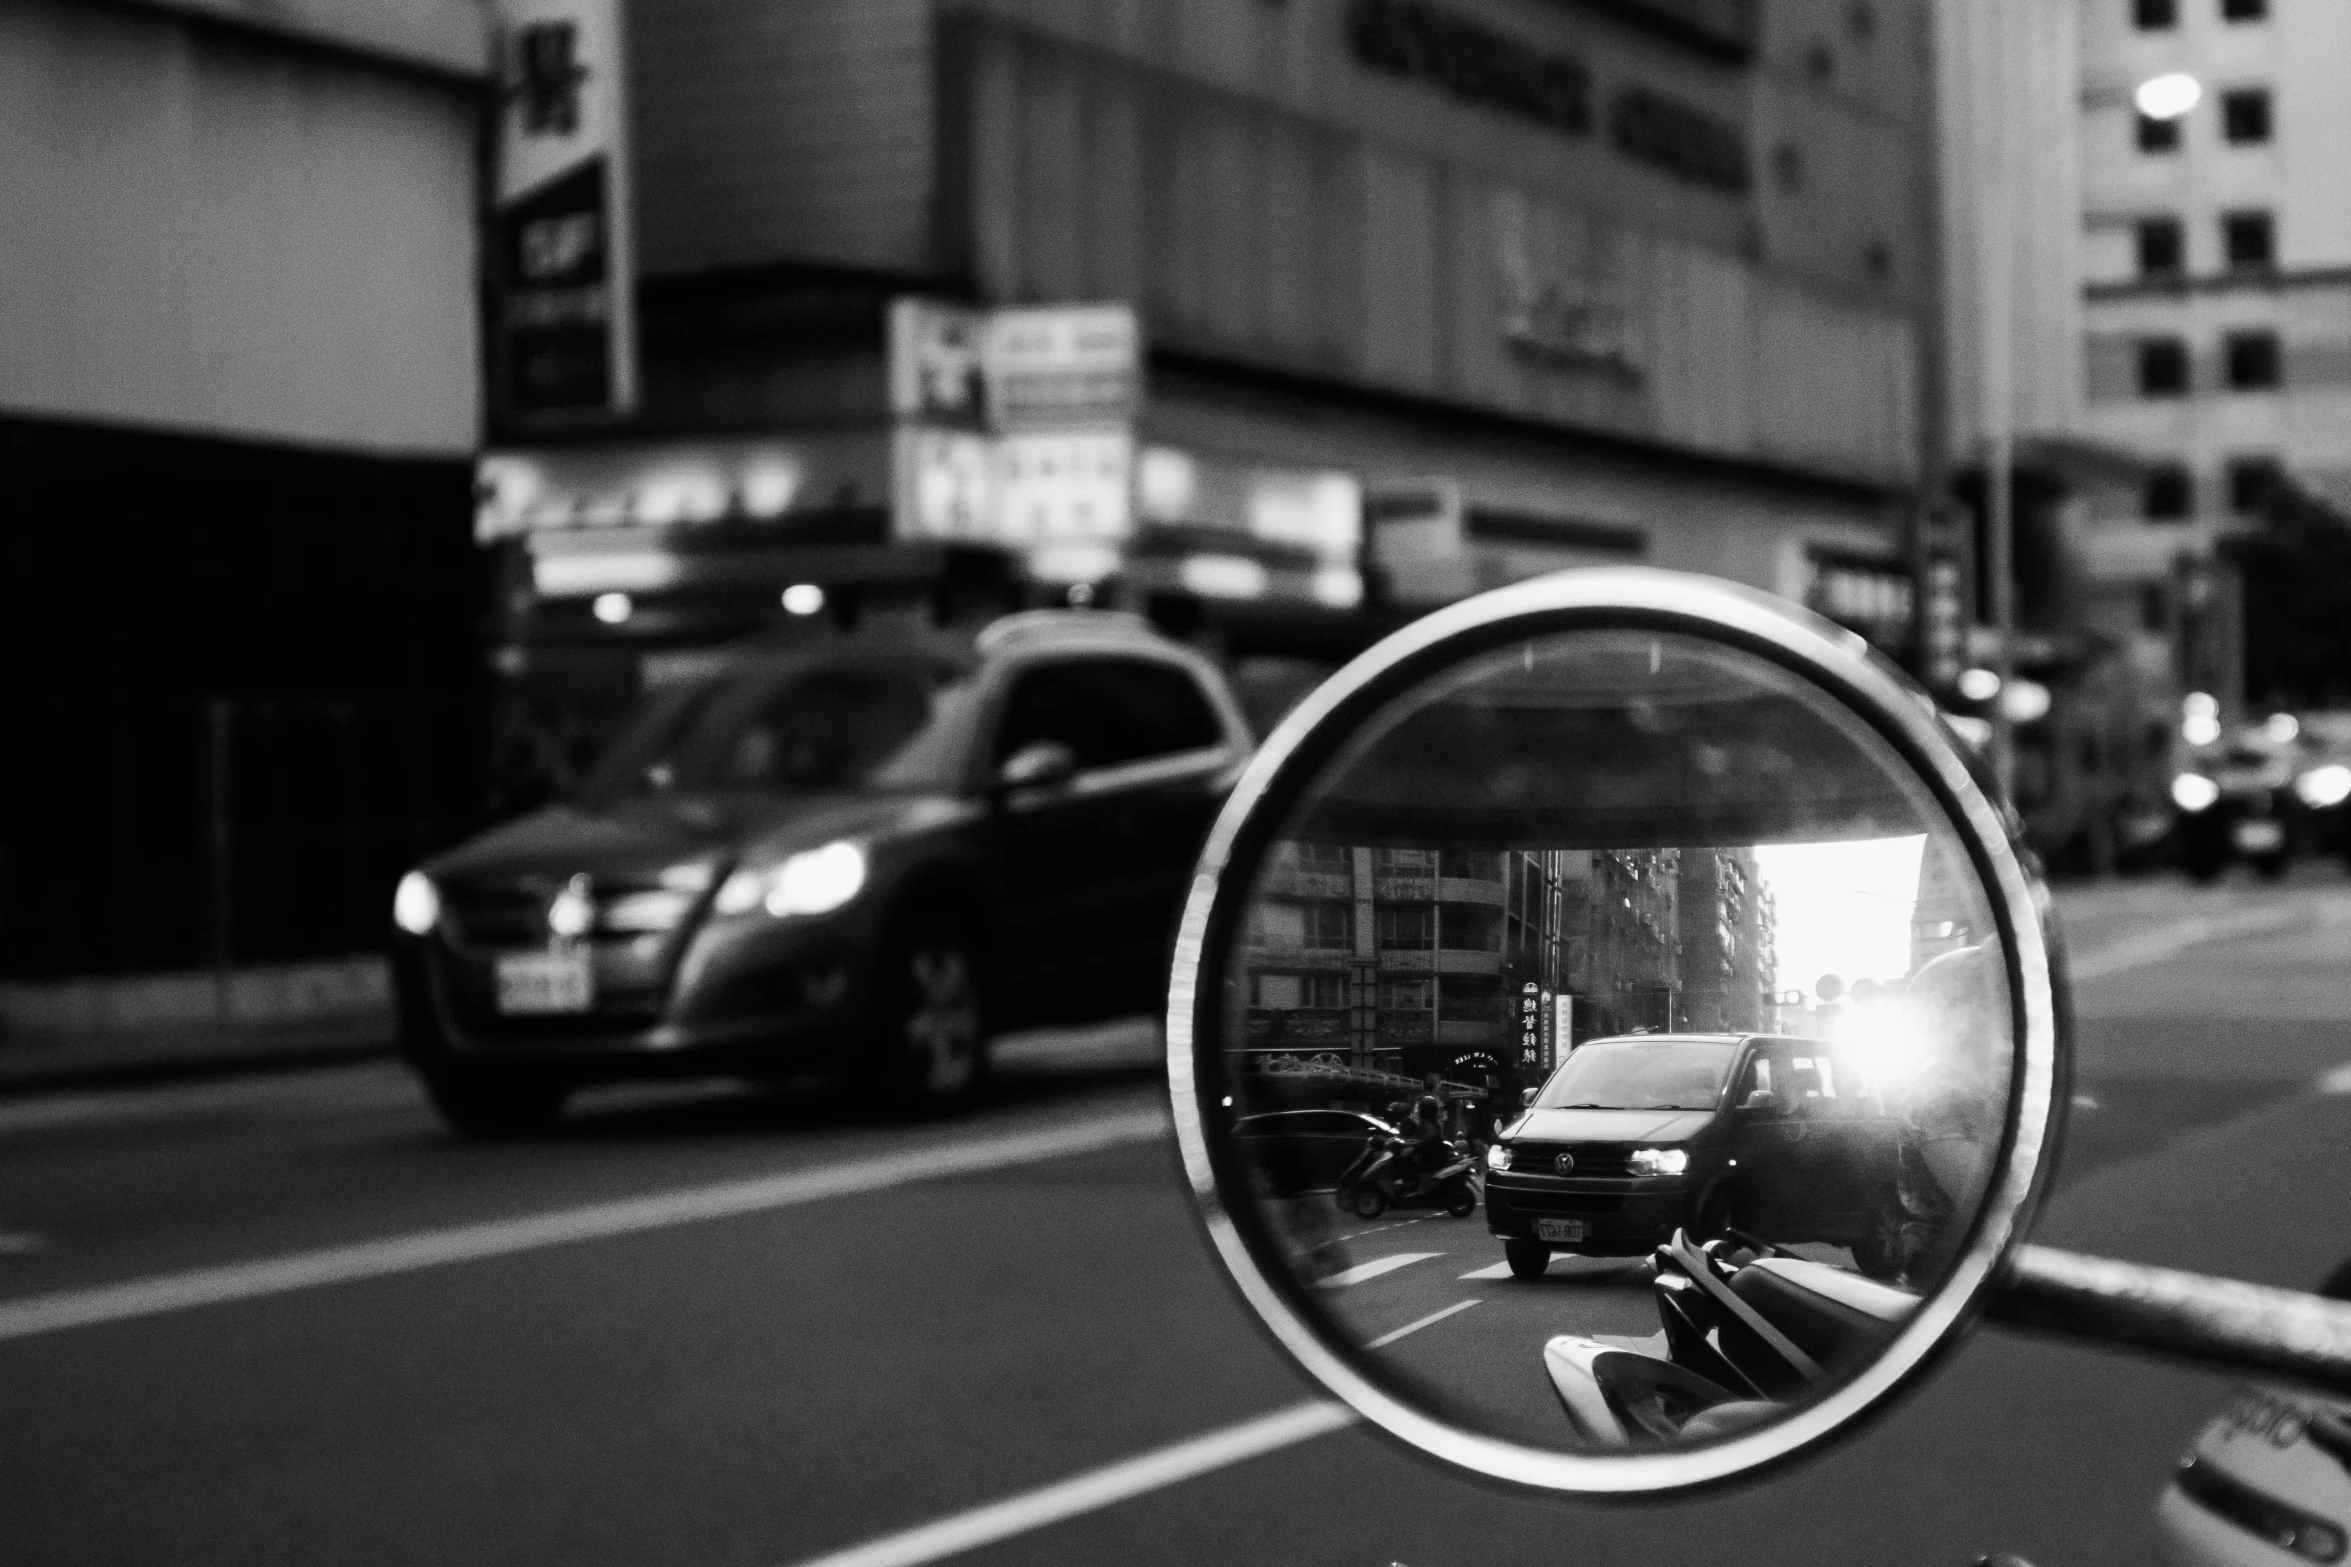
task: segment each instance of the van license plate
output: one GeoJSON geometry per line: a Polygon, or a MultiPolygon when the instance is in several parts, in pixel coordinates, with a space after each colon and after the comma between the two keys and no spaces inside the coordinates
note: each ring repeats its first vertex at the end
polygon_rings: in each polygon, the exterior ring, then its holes
{"type": "Polygon", "coordinates": [[[1580,1242],[1586,1239],[1588,1221],[1577,1219],[1537,1219],[1535,1223],[1537,1238],[1543,1241],[1569,1243],[1580,1242]]]}
{"type": "Polygon", "coordinates": [[[2283,846],[2284,836],[2282,823],[2268,820],[2246,820],[2235,823],[2235,843],[2240,851],[2252,853],[2274,852],[2283,846]]]}
{"type": "Polygon", "coordinates": [[[593,1004],[593,981],[589,955],[584,949],[503,953],[496,961],[497,1010],[505,1015],[537,1015],[587,1012],[593,1004]]]}

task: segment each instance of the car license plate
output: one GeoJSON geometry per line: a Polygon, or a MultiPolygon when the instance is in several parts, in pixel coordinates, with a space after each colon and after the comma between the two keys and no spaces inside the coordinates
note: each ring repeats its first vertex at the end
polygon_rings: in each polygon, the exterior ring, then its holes
{"type": "Polygon", "coordinates": [[[535,1015],[588,1012],[593,1004],[593,980],[589,954],[583,948],[501,954],[496,961],[497,1009],[504,1015],[535,1015]]]}
{"type": "Polygon", "coordinates": [[[2251,853],[2273,852],[2282,847],[2284,840],[2283,825],[2275,821],[2265,820],[2248,820],[2235,823],[2235,843],[2239,850],[2251,853]]]}
{"type": "Polygon", "coordinates": [[[1580,1219],[1536,1219],[1535,1224],[1537,1239],[1548,1242],[1580,1242],[1586,1239],[1588,1221],[1580,1219]]]}

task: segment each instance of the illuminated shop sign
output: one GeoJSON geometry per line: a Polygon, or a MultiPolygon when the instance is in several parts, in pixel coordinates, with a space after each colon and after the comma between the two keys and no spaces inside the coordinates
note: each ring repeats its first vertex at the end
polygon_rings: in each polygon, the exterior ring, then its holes
{"type": "Polygon", "coordinates": [[[893,411],[894,533],[901,539],[988,543],[1023,551],[1034,574],[1051,581],[1091,582],[1114,572],[1132,525],[1135,421],[1142,391],[1141,332],[1132,308],[1124,305],[1080,305],[983,311],[935,300],[894,301],[890,316],[890,377],[893,411]]]}
{"type": "Polygon", "coordinates": [[[874,430],[801,436],[788,440],[752,438],[660,443],[603,443],[492,451],[478,460],[476,533],[478,542],[551,531],[623,527],[669,528],[738,523],[789,528],[804,516],[879,509],[889,486],[888,445],[884,431],[874,430]]]}
{"type": "MultiPolygon", "coordinates": [[[[1589,68],[1573,55],[1549,51],[1423,0],[1354,0],[1348,13],[1348,39],[1353,56],[1366,66],[1438,86],[1457,98],[1580,136],[1593,128],[1593,93],[1589,68]]],[[[1621,151],[1688,180],[1735,192],[1745,192],[1750,182],[1745,134],[1739,126],[1647,88],[1633,87],[1618,94],[1609,113],[1610,138],[1621,151]]],[[[1617,0],[1617,8],[1744,58],[1752,50],[1753,8],[1726,0],[1617,0]]]]}
{"type": "Polygon", "coordinates": [[[1915,618],[1917,595],[1914,577],[1903,567],[1843,554],[1815,550],[1805,600],[1809,608],[1859,633],[1880,650],[1897,654],[1907,645],[1915,618]]]}
{"type": "Polygon", "coordinates": [[[490,244],[493,293],[492,398],[499,415],[522,421],[556,422],[625,412],[636,396],[625,102],[618,0],[497,0],[502,78],[490,244]]]}
{"type": "Polygon", "coordinates": [[[1353,608],[1363,597],[1364,502],[1361,484],[1352,474],[1331,470],[1288,470],[1224,461],[1168,446],[1152,446],[1142,451],[1137,466],[1138,525],[1135,570],[1145,577],[1172,561],[1173,584],[1201,597],[1231,599],[1307,598],[1332,608],[1353,608]]]}

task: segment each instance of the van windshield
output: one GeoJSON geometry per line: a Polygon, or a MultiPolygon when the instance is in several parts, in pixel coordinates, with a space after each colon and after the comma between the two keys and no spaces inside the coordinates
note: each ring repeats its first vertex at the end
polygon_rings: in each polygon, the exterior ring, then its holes
{"type": "Polygon", "coordinates": [[[1533,1105],[1543,1109],[1588,1108],[1642,1110],[1680,1109],[1713,1110],[1737,1049],[1737,1042],[1662,1038],[1597,1042],[1577,1048],[1541,1091],[1533,1105]]]}

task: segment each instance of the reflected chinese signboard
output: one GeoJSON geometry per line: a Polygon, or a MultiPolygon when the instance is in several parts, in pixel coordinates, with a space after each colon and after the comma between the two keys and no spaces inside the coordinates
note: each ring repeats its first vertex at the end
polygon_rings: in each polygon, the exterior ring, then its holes
{"type": "Polygon", "coordinates": [[[623,54],[617,0],[497,0],[501,82],[491,235],[493,401],[500,417],[527,424],[568,423],[626,412],[636,401],[623,54]]]}

